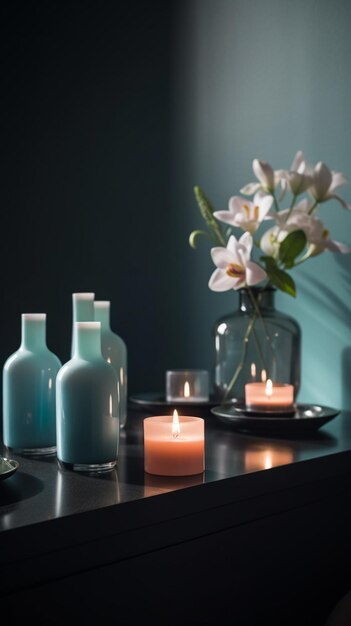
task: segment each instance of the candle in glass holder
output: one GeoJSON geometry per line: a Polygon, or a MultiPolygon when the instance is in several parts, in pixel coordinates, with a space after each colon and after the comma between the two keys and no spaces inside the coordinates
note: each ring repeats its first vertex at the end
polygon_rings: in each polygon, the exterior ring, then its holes
{"type": "Polygon", "coordinates": [[[277,412],[278,410],[292,412],[294,408],[294,388],[292,384],[274,383],[269,379],[267,381],[261,382],[253,382],[245,384],[245,403],[247,408],[264,411],[272,411],[277,412]]]}
{"type": "Polygon", "coordinates": [[[166,373],[166,398],[167,402],[180,403],[195,403],[208,402],[209,398],[209,375],[207,370],[168,370],[166,373]]]}
{"type": "Polygon", "coordinates": [[[179,416],[175,409],[173,415],[153,416],[144,419],[144,468],[147,473],[166,476],[182,476],[201,474],[205,468],[204,443],[204,419],[192,416],[179,416]]]}

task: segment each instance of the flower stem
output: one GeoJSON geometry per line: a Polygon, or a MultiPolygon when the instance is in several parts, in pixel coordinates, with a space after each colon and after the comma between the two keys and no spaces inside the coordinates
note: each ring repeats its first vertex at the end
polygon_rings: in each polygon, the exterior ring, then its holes
{"type": "Polygon", "coordinates": [[[274,202],[274,206],[276,211],[279,212],[280,208],[276,197],[274,192],[272,192],[272,194],[274,202]]]}
{"type": "Polygon", "coordinates": [[[317,200],[315,200],[315,201],[311,207],[308,212],[308,215],[311,215],[318,204],[317,200]]]}
{"type": "Polygon", "coordinates": [[[287,223],[290,216],[294,207],[296,200],[297,196],[295,195],[293,195],[292,201],[290,206],[289,209],[285,222],[285,224],[287,223]]]}
{"type": "Polygon", "coordinates": [[[236,382],[245,363],[248,347],[248,343],[250,334],[253,329],[256,318],[256,312],[250,320],[245,333],[243,341],[243,345],[241,357],[240,361],[238,365],[232,378],[229,383],[223,398],[224,402],[227,399],[230,392],[234,386],[236,382]]]}
{"type": "Polygon", "coordinates": [[[258,339],[254,328],[252,329],[254,340],[256,345],[257,351],[261,361],[262,367],[262,368],[266,370],[267,369],[266,366],[264,356],[261,348],[260,343],[258,339]]]}
{"type": "MultiPolygon", "coordinates": [[[[276,357],[274,347],[272,343],[272,340],[269,334],[266,324],[256,300],[253,295],[252,291],[249,286],[247,289],[252,303],[256,313],[256,315],[261,321],[261,322],[267,342],[271,349],[274,361],[276,357]]],[[[259,351],[262,359],[263,365],[264,363],[264,358],[261,349],[259,351]]],[[[266,366],[265,369],[267,369],[266,366]]]]}

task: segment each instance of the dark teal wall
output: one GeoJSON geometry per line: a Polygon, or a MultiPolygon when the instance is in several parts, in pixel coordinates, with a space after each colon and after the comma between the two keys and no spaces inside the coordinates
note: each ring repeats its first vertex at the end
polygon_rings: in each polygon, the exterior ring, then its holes
{"type": "MultiPolygon", "coordinates": [[[[2,95],[1,104],[1,244],[0,249],[2,298],[0,355],[3,360],[18,347],[21,312],[48,312],[48,343],[64,362],[69,357],[72,291],[95,291],[98,298],[111,300],[113,328],[124,337],[129,350],[130,390],[139,392],[163,389],[165,370],[174,367],[213,367],[212,324],[217,317],[236,307],[236,295],[211,293],[206,284],[213,268],[205,240],[195,252],[188,246],[189,231],[202,225],[192,188],[199,183],[218,208],[226,208],[229,197],[252,178],[251,164],[254,156],[270,161],[274,167],[288,167],[297,149],[302,149],[311,162],[322,160],[351,177],[351,84],[349,66],[351,55],[351,6],[348,1],[218,0],[131,1],[124,5],[113,0],[84,0],[70,3],[37,1],[29,3],[2,2],[0,28],[2,95]]],[[[349,372],[351,364],[350,281],[351,257],[324,255],[295,273],[299,293],[295,302],[279,294],[278,305],[294,314],[301,324],[304,338],[302,399],[346,406],[350,399],[349,372]]],[[[350,245],[351,216],[334,204],[323,206],[323,215],[334,237],[350,245]]],[[[351,202],[351,190],[347,188],[344,196],[351,202]]]]}
{"type": "MultiPolygon", "coordinates": [[[[203,188],[218,209],[227,208],[229,196],[239,193],[240,186],[254,179],[251,166],[254,157],[269,161],[274,168],[288,168],[296,151],[301,148],[310,162],[325,161],[330,168],[342,172],[351,179],[351,36],[351,4],[345,0],[330,3],[325,0],[216,0],[176,2],[177,14],[174,37],[172,118],[173,130],[173,165],[171,194],[170,247],[173,257],[173,287],[170,299],[177,312],[173,337],[169,338],[170,354],[185,366],[212,366],[213,354],[211,327],[216,318],[236,307],[236,293],[211,293],[206,284],[213,269],[206,240],[199,241],[198,251],[190,250],[186,240],[191,230],[203,225],[191,190],[196,183],[203,188]]],[[[299,294],[295,300],[279,293],[276,300],[279,308],[293,314],[301,324],[303,335],[302,387],[299,400],[351,408],[351,255],[338,256],[326,253],[293,271],[299,294]]],[[[334,238],[351,246],[351,215],[333,201],[321,207],[321,215],[334,238]]],[[[351,186],[341,189],[345,199],[351,202],[351,186]]]]}
{"type": "Polygon", "coordinates": [[[131,391],[159,386],[167,346],[163,336],[166,332],[164,303],[167,299],[164,261],[166,254],[164,207],[168,189],[169,151],[169,84],[170,6],[162,1],[120,3],[113,0],[48,1],[14,2],[5,0],[0,7],[0,65],[2,92],[0,104],[1,148],[1,226],[0,255],[1,271],[0,354],[2,362],[18,347],[20,340],[20,317],[22,312],[47,312],[48,345],[64,362],[69,358],[72,320],[72,293],[76,291],[95,291],[97,299],[111,299],[112,328],[125,339],[129,354],[129,378],[131,391]]]}

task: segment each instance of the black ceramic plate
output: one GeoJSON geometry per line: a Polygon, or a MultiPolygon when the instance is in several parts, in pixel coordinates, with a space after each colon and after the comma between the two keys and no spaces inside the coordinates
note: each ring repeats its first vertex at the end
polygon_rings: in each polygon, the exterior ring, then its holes
{"type": "Polygon", "coordinates": [[[211,408],[211,412],[223,422],[230,426],[234,429],[246,432],[260,433],[297,434],[311,431],[319,428],[328,422],[339,414],[340,410],[334,408],[313,404],[297,404],[294,415],[276,415],[248,414],[245,410],[243,406],[228,404],[223,404],[211,408]]]}
{"type": "Polygon", "coordinates": [[[9,477],[18,469],[19,465],[17,461],[0,457],[0,481],[9,477]]]}
{"type": "Polygon", "coordinates": [[[138,408],[142,410],[153,411],[163,408],[168,409],[177,408],[181,411],[193,409],[205,409],[213,407],[218,403],[218,398],[210,397],[209,401],[201,402],[180,402],[182,403],[169,402],[165,399],[165,395],[159,392],[149,392],[142,394],[137,394],[129,398],[130,405],[135,408],[138,408]]]}

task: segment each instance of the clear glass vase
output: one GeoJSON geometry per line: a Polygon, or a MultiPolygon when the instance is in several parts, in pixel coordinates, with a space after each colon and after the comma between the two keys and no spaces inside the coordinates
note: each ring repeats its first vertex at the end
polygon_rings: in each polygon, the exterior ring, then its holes
{"type": "Polygon", "coordinates": [[[215,355],[214,387],[215,395],[221,403],[234,400],[245,402],[245,383],[270,379],[274,382],[293,384],[294,389],[295,402],[300,388],[301,366],[301,329],[295,318],[276,310],[274,299],[276,289],[272,287],[239,289],[239,307],[234,313],[220,318],[216,323],[214,329],[215,355]]]}

